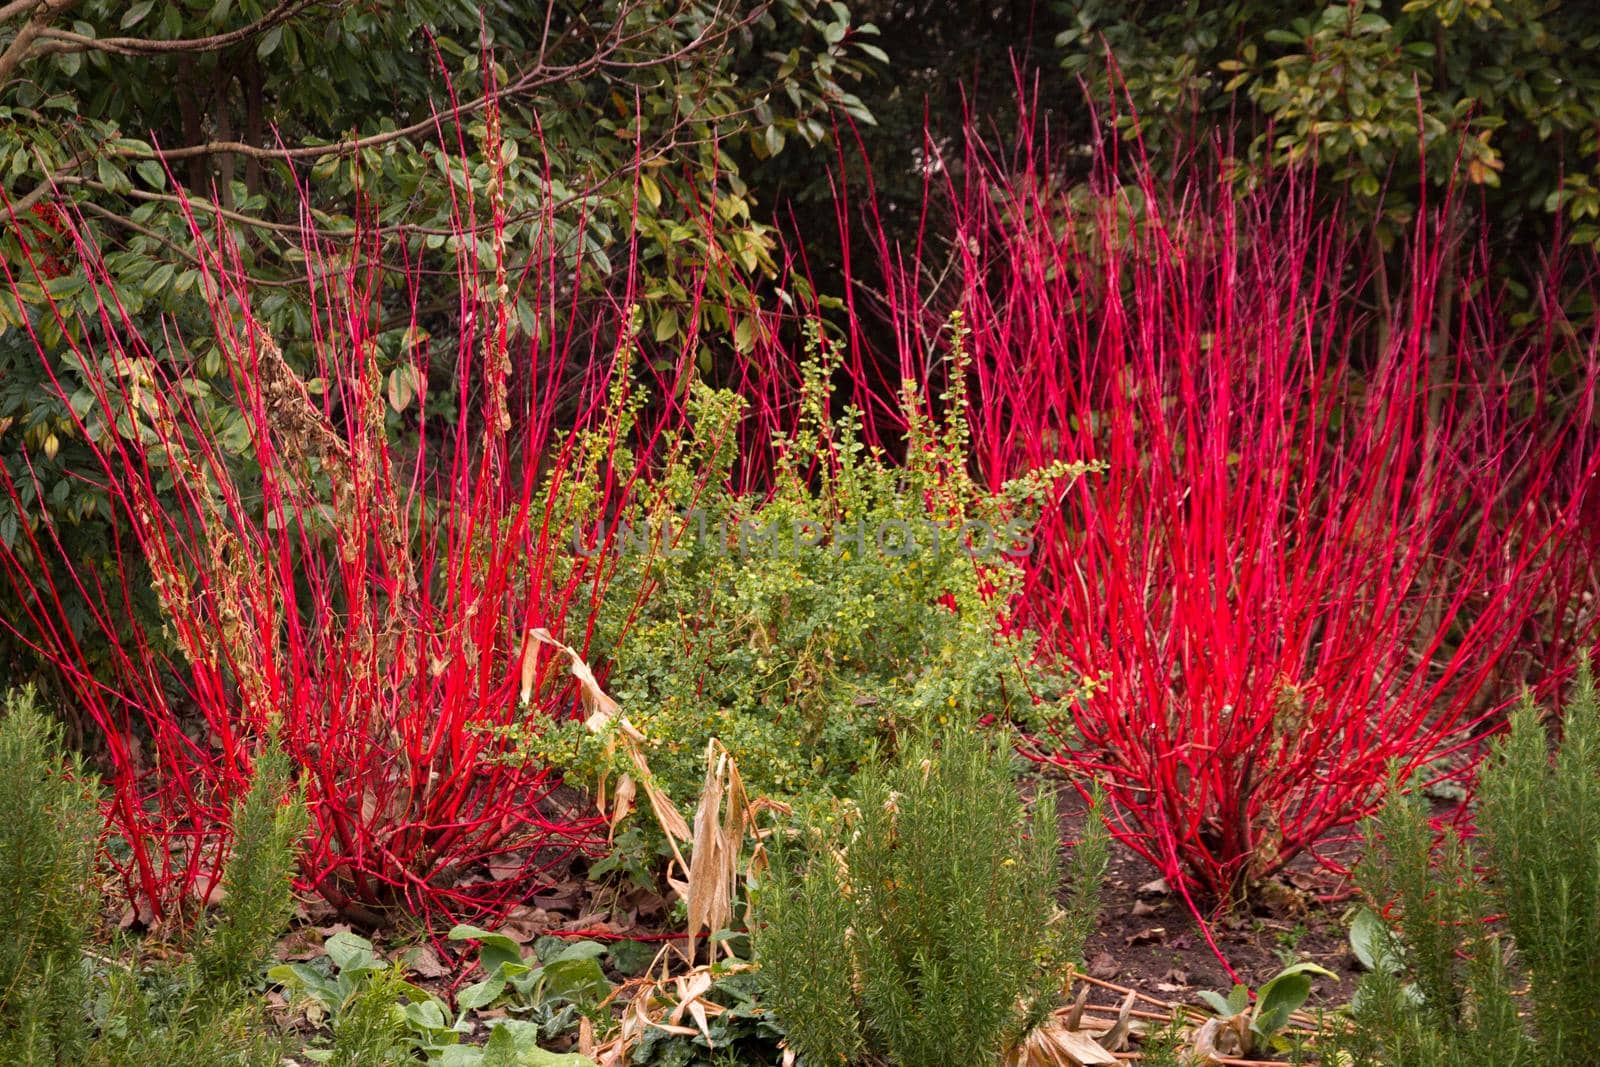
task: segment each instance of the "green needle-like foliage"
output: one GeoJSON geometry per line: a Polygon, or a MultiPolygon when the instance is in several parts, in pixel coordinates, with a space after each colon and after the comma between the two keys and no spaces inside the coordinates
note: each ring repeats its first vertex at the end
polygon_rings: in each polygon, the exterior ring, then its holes
{"type": "Polygon", "coordinates": [[[1493,869],[1497,903],[1515,940],[1517,961],[1531,984],[1531,1008],[1537,1042],[1546,1063],[1600,1063],[1600,705],[1591,671],[1585,666],[1565,717],[1562,741],[1553,759],[1535,707],[1528,701],[1514,714],[1510,734],[1481,778],[1479,825],[1493,869]]]}
{"type": "Polygon", "coordinates": [[[1069,913],[1057,905],[1061,869],[1054,797],[1044,792],[1029,811],[1016,789],[1007,746],[964,724],[932,729],[913,738],[890,767],[865,771],[855,792],[859,815],[843,840],[819,835],[802,863],[780,868],[759,903],[756,949],[770,1003],[786,1027],[790,1045],[810,1064],[887,1063],[908,1067],[995,1063],[1057,1003],[1063,970],[1080,954],[1105,860],[1104,833],[1096,810],[1075,862],[1069,913]]]}
{"type": "Polygon", "coordinates": [[[97,786],[76,758],[63,756],[59,727],[35,709],[30,692],[8,696],[0,723],[0,997],[0,1063],[108,1067],[173,1067],[178,1064],[272,1067],[282,1060],[282,1041],[251,999],[263,962],[290,919],[294,851],[307,826],[304,805],[290,781],[287,761],[274,747],[260,755],[251,791],[234,807],[235,848],[225,870],[218,916],[196,927],[190,952],[179,966],[145,967],[90,942],[101,903],[94,875],[101,822],[97,786]]]}
{"type": "Polygon", "coordinates": [[[1413,796],[1394,799],[1370,826],[1373,850],[1358,872],[1363,888],[1395,917],[1369,947],[1376,970],[1361,985],[1355,1004],[1357,1028],[1348,1048],[1355,1064],[1391,1067],[1452,1067],[1481,1064],[1511,1067],[1600,1063],[1600,707],[1591,672],[1585,666],[1566,712],[1561,743],[1554,754],[1531,699],[1513,714],[1509,731],[1482,770],[1479,784],[1478,843],[1470,847],[1449,831],[1437,856],[1423,803],[1413,796]]]}
{"type": "Polygon", "coordinates": [[[82,952],[98,903],[91,881],[100,823],[96,787],[77,761],[62,759],[59,726],[36,709],[30,691],[7,695],[0,725],[0,925],[0,1047],[7,1062],[74,1062],[87,1043],[87,984],[82,952]]]}
{"type": "Polygon", "coordinates": [[[189,965],[194,986],[209,996],[225,997],[257,979],[271,949],[292,916],[294,904],[291,888],[295,867],[295,848],[307,830],[307,814],[299,788],[291,784],[289,762],[277,747],[266,750],[256,762],[254,786],[234,807],[235,847],[223,879],[220,918],[200,938],[189,965]]]}

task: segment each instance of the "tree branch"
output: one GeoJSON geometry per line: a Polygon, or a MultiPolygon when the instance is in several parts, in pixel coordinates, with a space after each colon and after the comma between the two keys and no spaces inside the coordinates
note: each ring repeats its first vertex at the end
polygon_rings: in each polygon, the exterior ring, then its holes
{"type": "Polygon", "coordinates": [[[0,55],[0,87],[4,86],[21,63],[28,59],[35,40],[47,31],[49,21],[58,14],[76,5],[79,0],[37,0],[31,5],[18,2],[7,5],[0,13],[12,17],[31,7],[32,15],[18,31],[16,36],[0,55]]]}

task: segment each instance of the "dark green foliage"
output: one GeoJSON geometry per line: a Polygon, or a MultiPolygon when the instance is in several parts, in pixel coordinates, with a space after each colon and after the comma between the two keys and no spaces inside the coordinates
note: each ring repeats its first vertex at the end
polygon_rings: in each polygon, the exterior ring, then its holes
{"type": "MultiPolygon", "coordinates": [[[[279,338],[309,337],[313,320],[301,221],[317,229],[316,243],[338,258],[375,238],[385,268],[423,282],[414,295],[402,281],[377,294],[391,426],[403,435],[422,391],[402,353],[426,338],[436,352],[429,402],[454,412],[450,352],[458,335],[457,251],[482,264],[490,292],[498,251],[511,280],[512,330],[525,340],[556,304],[588,324],[605,301],[575,303],[521,281],[529,261],[551,262],[590,298],[635,277],[630,293],[652,338],[668,343],[696,336],[706,363],[750,347],[749,283],[774,272],[774,232],[738,164],[819,150],[832,136],[834,114],[871,119],[852,90],[879,63],[875,28],[827,0],[778,0],[732,5],[680,0],[515,3],[391,0],[381,3],[227,0],[199,4],[80,0],[0,4],[0,330],[0,479],[15,482],[15,496],[0,491],[0,545],[34,566],[27,535],[56,539],[85,582],[122,586],[117,569],[141,567],[117,549],[111,502],[83,472],[97,468],[84,436],[100,441],[109,430],[93,414],[88,382],[66,347],[68,334],[104,354],[96,300],[115,303],[154,344],[150,358],[177,373],[230,463],[253,465],[246,420],[232,407],[184,198],[199,229],[237,240],[254,314],[279,338]],[[712,291],[705,300],[692,293],[698,275],[712,291]],[[736,263],[738,270],[702,270],[710,262],[736,263]],[[636,241],[638,275],[626,269],[636,241]]],[[[133,620],[161,641],[151,588],[128,574],[133,620]]],[[[87,628],[90,612],[59,565],[49,564],[75,624],[87,628]]],[[[27,645],[0,632],[0,657],[37,669],[27,645]]],[[[24,618],[10,582],[0,582],[0,604],[24,618]]],[[[291,361],[306,358],[301,345],[284,344],[291,361]]]]}
{"type": "Polygon", "coordinates": [[[1428,183],[1437,187],[1459,179],[1482,191],[1492,242],[1520,254],[1533,234],[1549,234],[1556,216],[1568,215],[1567,238],[1591,244],[1600,236],[1595,160],[1600,16],[1591,4],[1552,4],[1539,0],[1296,0],[1204,0],[1178,5],[1140,0],[1057,0],[1051,5],[1068,26],[1058,38],[1066,68],[1090,80],[1101,102],[1114,101],[1118,123],[1140,131],[1143,149],[1162,168],[1181,166],[1189,148],[1205,143],[1219,126],[1240,125],[1232,155],[1263,164],[1316,163],[1320,179],[1350,198],[1349,207],[1385,247],[1413,218],[1428,183]]]}
{"type": "Polygon", "coordinates": [[[262,755],[253,787],[235,809],[236,845],[222,881],[227,894],[217,919],[196,928],[190,953],[178,965],[144,967],[89,942],[101,908],[94,868],[100,824],[96,788],[76,761],[62,757],[58,728],[33,708],[29,693],[9,696],[0,729],[0,922],[8,935],[0,939],[0,1054],[6,1063],[148,1067],[195,1065],[277,1065],[282,1044],[251,999],[263,961],[289,919],[294,849],[305,829],[305,811],[289,786],[285,761],[275,750],[262,755]]]}
{"type": "MultiPolygon", "coordinates": [[[[686,0],[597,0],[593,3],[464,4],[438,0],[398,0],[384,4],[229,2],[200,6],[83,0],[70,4],[0,6],[0,186],[23,220],[0,240],[0,255],[20,265],[27,249],[47,277],[22,271],[16,299],[0,299],[0,335],[44,302],[47,278],[51,295],[76,308],[87,295],[59,214],[49,209],[50,175],[69,206],[81,209],[87,239],[104,250],[120,299],[133,314],[180,309],[200,291],[186,223],[175,196],[188,195],[203,228],[223,212],[250,241],[245,266],[253,278],[278,282],[300,270],[298,179],[312,178],[319,239],[349,246],[366,220],[381,224],[383,239],[422,256],[449,250],[451,210],[474,203],[480,223],[496,203],[507,217],[508,270],[545,240],[607,276],[624,230],[633,229],[653,284],[639,291],[650,330],[664,338],[689,329],[696,312],[729,327],[724,300],[691,308],[681,275],[659,267],[724,254],[753,270],[771,263],[771,243],[729,149],[736,144],[757,160],[825,143],[835,112],[871,121],[852,88],[879,63],[875,29],[841,4],[800,0],[729,6],[686,0]],[[695,223],[710,209],[723,225],[713,238],[695,223]],[[452,95],[464,106],[459,129],[447,110],[452,95]],[[483,99],[490,85],[498,110],[491,124],[483,99]],[[358,200],[378,216],[361,221],[358,200]],[[160,43],[128,49],[128,38],[160,43]],[[49,37],[77,33],[71,45],[49,37]]],[[[304,298],[276,285],[258,294],[276,333],[288,322],[308,325],[304,298]]],[[[29,419],[22,428],[31,447],[59,428],[29,419]]],[[[538,295],[524,292],[522,323],[531,323],[538,295]]],[[[49,316],[42,317],[47,345],[60,336],[49,316]]],[[[446,290],[424,295],[424,318],[446,290]]],[[[491,246],[483,231],[461,238],[491,246]]]]}
{"type": "Polygon", "coordinates": [[[1375,969],[1362,983],[1354,1006],[1357,1028],[1348,1049],[1358,1063],[1396,1067],[1450,1067],[1483,1064],[1511,1067],[1600,1063],[1600,761],[1600,709],[1591,674],[1585,667],[1565,717],[1563,742],[1553,759],[1536,708],[1528,701],[1513,715],[1509,735],[1498,743],[1480,778],[1478,822],[1482,845],[1467,846],[1451,831],[1435,857],[1432,833],[1420,798],[1394,799],[1371,825],[1372,852],[1359,870],[1360,883],[1379,905],[1392,901],[1396,920],[1388,924],[1358,921],[1351,942],[1375,969]]]}
{"type": "Polygon", "coordinates": [[[1076,869],[1071,915],[1056,905],[1061,870],[1054,796],[1042,792],[1029,814],[1013,779],[1008,746],[964,724],[917,734],[891,766],[864,772],[856,792],[857,813],[843,833],[819,833],[800,862],[777,864],[773,880],[759,897],[756,948],[769,1003],[784,1025],[791,1045],[812,1065],[887,1061],[904,1067],[939,1067],[954,1063],[993,1063],[1056,1006],[1063,969],[1079,955],[1104,863],[1105,844],[1096,806],[1076,869]]]}

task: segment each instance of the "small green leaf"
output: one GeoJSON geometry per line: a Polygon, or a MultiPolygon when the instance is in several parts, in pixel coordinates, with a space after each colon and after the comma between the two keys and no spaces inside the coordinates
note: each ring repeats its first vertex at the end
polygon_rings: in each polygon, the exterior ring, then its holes
{"type": "Polygon", "coordinates": [[[130,5],[120,22],[120,28],[127,29],[137,24],[145,18],[154,7],[154,0],[139,0],[139,2],[130,5]]]}
{"type": "Polygon", "coordinates": [[[1209,990],[1197,991],[1197,997],[1201,1000],[1219,1016],[1228,1017],[1236,1013],[1229,1001],[1219,993],[1209,990]]]}
{"type": "Polygon", "coordinates": [[[522,947],[508,936],[496,933],[474,926],[462,924],[452,928],[447,936],[452,940],[471,940],[479,942],[479,961],[487,975],[496,975],[503,965],[522,965],[522,947]]]}
{"type": "Polygon", "coordinates": [[[126,174],[107,157],[103,156],[97,160],[96,167],[99,180],[110,192],[117,193],[128,192],[131,188],[131,183],[126,174]]]}
{"type": "Polygon", "coordinates": [[[144,280],[141,287],[146,295],[155,296],[161,293],[173,279],[176,271],[176,266],[168,261],[155,267],[144,280]]]}
{"type": "Polygon", "coordinates": [[[448,1028],[448,1023],[443,1006],[435,999],[430,999],[405,1004],[402,1009],[408,1022],[415,1027],[426,1030],[443,1030],[448,1028]]]}
{"type": "Polygon", "coordinates": [[[357,973],[384,969],[388,964],[378,958],[370,941],[347,931],[341,931],[328,939],[324,945],[324,950],[342,976],[347,972],[357,973]]]}
{"type": "Polygon", "coordinates": [[[640,173],[639,178],[640,193],[645,202],[654,210],[659,210],[662,202],[662,195],[659,183],[649,175],[640,173]]]}
{"type": "Polygon", "coordinates": [[[487,1006],[492,1003],[503,993],[506,986],[506,978],[496,969],[495,973],[489,978],[466,987],[457,994],[457,1007],[462,1012],[474,1011],[487,1006]]]}
{"type": "Polygon", "coordinates": [[[657,318],[654,333],[654,339],[658,342],[665,342],[677,335],[679,328],[679,319],[675,310],[668,309],[657,318]]]}
{"type": "Polygon", "coordinates": [[[547,962],[552,963],[573,960],[597,959],[606,953],[605,946],[598,942],[590,940],[580,940],[566,945],[550,956],[547,962]]]}
{"type": "Polygon", "coordinates": [[[267,58],[280,46],[285,27],[281,24],[270,28],[262,37],[256,48],[258,58],[267,58]]]}
{"type": "Polygon", "coordinates": [[[600,999],[610,991],[611,987],[599,963],[593,958],[560,960],[546,965],[543,970],[543,992],[546,999],[559,998],[578,1002],[600,999]]]}

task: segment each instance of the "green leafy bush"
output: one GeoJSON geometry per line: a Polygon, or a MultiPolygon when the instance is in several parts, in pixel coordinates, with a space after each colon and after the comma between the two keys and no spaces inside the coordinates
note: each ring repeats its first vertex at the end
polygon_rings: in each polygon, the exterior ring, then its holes
{"type": "Polygon", "coordinates": [[[863,772],[856,794],[857,813],[844,831],[817,833],[802,857],[780,855],[759,897],[755,946],[768,1003],[783,1023],[790,1045],[810,1066],[886,1061],[906,1067],[993,1063],[1048,1014],[1059,999],[1063,969],[1079,956],[1094,915],[1108,848],[1097,805],[1070,862],[1072,888],[1066,909],[1056,905],[1061,872],[1055,804],[1047,791],[1036,800],[1030,815],[1015,786],[1008,747],[963,724],[916,734],[891,767],[863,772]]]}
{"type": "Polygon", "coordinates": [[[1399,1067],[1491,1063],[1501,1067],[1600,1063],[1600,706],[1592,675],[1586,666],[1566,712],[1562,742],[1553,757],[1536,708],[1529,700],[1518,711],[1480,776],[1477,820],[1482,842],[1469,845],[1448,830],[1438,858],[1430,864],[1434,836],[1419,799],[1398,798],[1374,821],[1372,853],[1359,871],[1363,886],[1379,903],[1396,902],[1397,919],[1387,923],[1365,913],[1352,929],[1352,947],[1374,970],[1359,988],[1352,1056],[1360,1063],[1399,1067]]]}
{"type": "Polygon", "coordinates": [[[189,951],[180,963],[146,968],[91,950],[91,936],[101,908],[94,872],[100,822],[97,787],[76,760],[62,756],[59,729],[34,708],[30,693],[9,696],[0,729],[0,923],[9,935],[0,942],[0,1060],[25,1064],[93,1064],[168,1067],[175,1062],[276,1065],[283,1045],[249,997],[268,953],[289,919],[294,849],[304,831],[306,817],[281,754],[271,749],[258,759],[253,787],[235,807],[236,844],[225,870],[217,916],[196,926],[189,951]]]}
{"type": "MultiPolygon", "coordinates": [[[[691,804],[703,777],[702,758],[709,738],[718,738],[734,757],[752,794],[787,800],[831,799],[845,791],[851,775],[908,724],[930,715],[1025,717],[1078,692],[1068,680],[1033,665],[1034,635],[1002,626],[1005,606],[1019,588],[1018,552],[1026,548],[1041,501],[1083,470],[1063,462],[988,491],[968,474],[965,396],[959,386],[939,399],[947,418],[931,418],[929,400],[908,383],[900,396],[907,451],[898,459],[870,442],[857,409],[829,418],[830,383],[837,361],[813,331],[801,375],[794,417],[759,457],[742,437],[751,415],[740,395],[696,385],[687,399],[687,429],[660,451],[668,458],[612,532],[615,574],[608,587],[599,648],[615,648],[606,684],[633,724],[645,733],[649,765],[672,799],[691,804]],[[745,492],[739,461],[771,463],[766,493],[745,492]]],[[[631,768],[607,764],[611,740],[569,723],[564,732],[528,742],[578,778],[631,768]]],[[[959,320],[955,321],[952,381],[962,381],[966,360],[959,320]]],[[[585,516],[584,501],[575,497],[571,514],[585,516]]]]}

